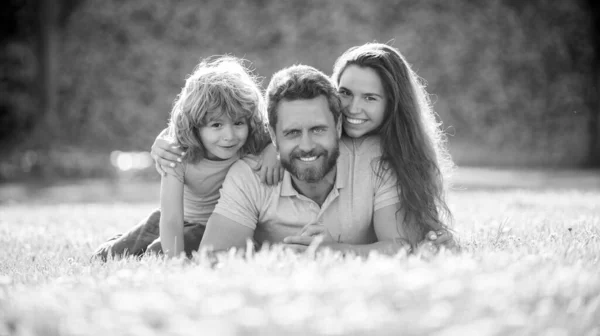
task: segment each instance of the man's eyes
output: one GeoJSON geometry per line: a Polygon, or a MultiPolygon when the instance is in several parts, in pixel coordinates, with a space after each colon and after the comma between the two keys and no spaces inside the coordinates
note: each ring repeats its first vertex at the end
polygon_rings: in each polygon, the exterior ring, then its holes
{"type": "MultiPolygon", "coordinates": [[[[326,127],[317,127],[319,128],[315,128],[311,129],[311,132],[318,134],[324,133],[327,129],[326,127]]],[[[302,133],[301,132],[300,130],[290,130],[292,131],[285,132],[284,135],[287,136],[297,136],[302,133]]]]}

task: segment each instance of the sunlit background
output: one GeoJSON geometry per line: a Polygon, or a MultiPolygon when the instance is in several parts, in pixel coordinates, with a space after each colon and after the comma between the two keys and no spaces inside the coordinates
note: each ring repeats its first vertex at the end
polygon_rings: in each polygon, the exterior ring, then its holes
{"type": "MultiPolygon", "coordinates": [[[[452,155],[458,166],[571,168],[596,167],[600,164],[599,75],[598,11],[593,1],[454,1],[428,0],[252,1],[179,1],[9,0],[1,5],[0,138],[0,181],[8,182],[33,179],[54,180],[76,178],[119,177],[123,172],[150,171],[154,168],[147,153],[156,135],[166,126],[171,106],[187,75],[201,58],[217,54],[233,54],[251,61],[264,87],[275,70],[297,63],[310,64],[330,74],[336,57],[349,47],[371,41],[387,42],[398,48],[428,85],[428,89],[447,134],[452,155]]],[[[146,177],[158,179],[158,174],[146,173],[146,177]]]]}

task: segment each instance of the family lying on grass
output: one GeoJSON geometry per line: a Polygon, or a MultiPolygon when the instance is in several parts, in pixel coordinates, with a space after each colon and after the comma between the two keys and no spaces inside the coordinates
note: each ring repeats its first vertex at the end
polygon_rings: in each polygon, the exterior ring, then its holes
{"type": "Polygon", "coordinates": [[[204,249],[216,251],[247,248],[248,239],[258,248],[264,243],[280,244],[297,251],[304,251],[310,245],[363,255],[373,251],[389,254],[422,249],[458,248],[446,224],[452,220],[445,199],[443,177],[451,168],[452,163],[426,92],[419,78],[396,49],[384,44],[370,43],[349,49],[336,60],[331,78],[311,66],[297,65],[286,68],[273,75],[264,99],[256,81],[241,61],[233,57],[214,58],[203,61],[188,78],[172,109],[169,127],[159,135],[152,147],[152,154],[162,175],[160,207],[128,232],[114,237],[100,246],[94,255],[104,260],[111,257],[155,252],[173,256],[204,249]]]}

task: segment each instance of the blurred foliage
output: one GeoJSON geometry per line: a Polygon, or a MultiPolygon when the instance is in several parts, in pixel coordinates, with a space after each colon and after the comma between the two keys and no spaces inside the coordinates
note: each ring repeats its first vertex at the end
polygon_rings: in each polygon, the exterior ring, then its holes
{"type": "MultiPolygon", "coordinates": [[[[330,74],[334,59],[349,47],[371,41],[388,42],[398,48],[428,84],[436,109],[449,134],[452,153],[459,164],[540,165],[580,165],[586,160],[589,135],[587,129],[595,96],[589,92],[594,57],[592,21],[583,2],[539,0],[524,2],[508,0],[479,1],[407,0],[402,1],[382,0],[298,1],[259,0],[255,1],[212,0],[202,1],[109,1],[87,0],[79,4],[62,29],[57,115],[58,125],[31,127],[40,118],[32,89],[35,85],[35,51],[24,40],[3,42],[1,57],[11,65],[3,65],[2,91],[10,93],[1,98],[3,130],[14,135],[1,137],[3,147],[13,153],[52,147],[107,153],[111,150],[148,150],[157,132],[166,126],[172,102],[183,84],[185,77],[201,58],[216,54],[231,54],[248,59],[265,79],[280,68],[296,63],[310,64],[330,74]]],[[[6,168],[0,174],[10,174],[6,168]]]]}

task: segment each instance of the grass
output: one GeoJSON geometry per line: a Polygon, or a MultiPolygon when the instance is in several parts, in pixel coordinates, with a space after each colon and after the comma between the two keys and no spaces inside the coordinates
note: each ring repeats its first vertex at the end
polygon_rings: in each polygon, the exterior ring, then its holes
{"type": "Polygon", "coordinates": [[[531,173],[512,172],[510,189],[497,181],[507,174],[480,170],[464,170],[457,177],[465,187],[448,195],[464,251],[459,255],[442,254],[431,258],[399,255],[394,257],[373,255],[367,260],[325,252],[313,257],[291,254],[276,247],[244,258],[231,254],[221,256],[217,264],[200,257],[192,261],[151,258],[112,261],[104,264],[88,260],[93,249],[107,237],[130,226],[156,206],[156,185],[135,184],[107,187],[98,182],[34,189],[8,185],[0,189],[0,335],[169,335],[312,334],[335,335],[422,335],[600,335],[600,190],[597,179],[575,173],[552,185],[553,178],[538,178],[540,185],[532,185],[531,173]],[[520,178],[527,189],[514,185],[520,178]]]}

